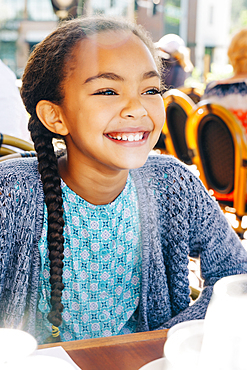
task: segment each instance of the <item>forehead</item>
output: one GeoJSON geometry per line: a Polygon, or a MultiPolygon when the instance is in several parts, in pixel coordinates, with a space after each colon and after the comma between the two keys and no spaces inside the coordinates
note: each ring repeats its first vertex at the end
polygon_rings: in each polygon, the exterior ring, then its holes
{"type": "Polygon", "coordinates": [[[138,68],[149,69],[153,69],[157,70],[156,64],[150,51],[141,39],[130,31],[106,31],[93,35],[79,42],[75,48],[73,54],[73,61],[70,66],[70,69],[72,73],[79,69],[82,71],[90,73],[91,70],[94,73],[111,68],[118,69],[123,71],[138,66],[138,68]]]}

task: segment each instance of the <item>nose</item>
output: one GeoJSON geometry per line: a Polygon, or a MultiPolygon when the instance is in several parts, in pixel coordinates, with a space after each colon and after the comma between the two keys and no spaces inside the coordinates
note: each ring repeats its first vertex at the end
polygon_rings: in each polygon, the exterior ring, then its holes
{"type": "Polygon", "coordinates": [[[139,99],[140,98],[130,98],[125,104],[121,111],[121,117],[127,119],[139,119],[143,117],[147,116],[147,111],[139,99]]]}

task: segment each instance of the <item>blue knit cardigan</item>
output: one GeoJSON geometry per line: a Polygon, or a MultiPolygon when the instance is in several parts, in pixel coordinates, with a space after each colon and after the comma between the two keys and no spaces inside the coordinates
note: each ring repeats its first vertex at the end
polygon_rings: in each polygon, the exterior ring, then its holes
{"type": "MultiPolygon", "coordinates": [[[[229,225],[216,202],[209,195],[199,179],[193,175],[191,171],[173,157],[161,155],[150,156],[143,167],[131,171],[137,189],[140,208],[143,258],[142,265],[142,279],[137,331],[145,331],[168,328],[177,323],[186,320],[204,318],[214,284],[219,278],[234,274],[247,273],[247,254],[238,237],[229,225]],[[190,306],[188,271],[188,255],[201,258],[201,273],[204,280],[204,288],[200,298],[190,306]]],[[[35,157],[25,159],[4,161],[0,165],[0,327],[19,327],[35,336],[35,324],[40,263],[38,244],[41,234],[43,222],[44,195],[35,157]]]]}

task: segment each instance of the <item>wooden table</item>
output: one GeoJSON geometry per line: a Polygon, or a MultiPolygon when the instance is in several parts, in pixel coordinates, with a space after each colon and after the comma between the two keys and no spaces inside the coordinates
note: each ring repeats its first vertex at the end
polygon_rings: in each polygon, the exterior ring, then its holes
{"type": "Polygon", "coordinates": [[[167,330],[158,330],[160,331],[147,332],[116,336],[105,338],[100,338],[67,342],[62,342],[53,344],[41,345],[37,348],[48,348],[54,346],[62,346],[78,366],[83,370],[137,370],[145,364],[163,356],[163,349],[167,334],[167,330]]]}

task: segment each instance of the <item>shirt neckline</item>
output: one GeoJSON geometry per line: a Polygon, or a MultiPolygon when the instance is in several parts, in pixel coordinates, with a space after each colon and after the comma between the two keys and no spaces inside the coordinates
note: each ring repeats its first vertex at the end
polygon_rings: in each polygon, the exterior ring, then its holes
{"type": "Polygon", "coordinates": [[[121,192],[113,201],[107,204],[99,205],[95,205],[87,201],[75,192],[66,184],[62,178],[61,179],[61,186],[62,192],[65,196],[65,191],[67,194],[71,194],[75,197],[76,197],[79,202],[83,204],[86,208],[94,210],[98,210],[110,208],[117,206],[117,204],[121,202],[124,196],[128,193],[129,187],[130,187],[132,183],[132,179],[130,174],[129,172],[124,189],[121,192]]]}

